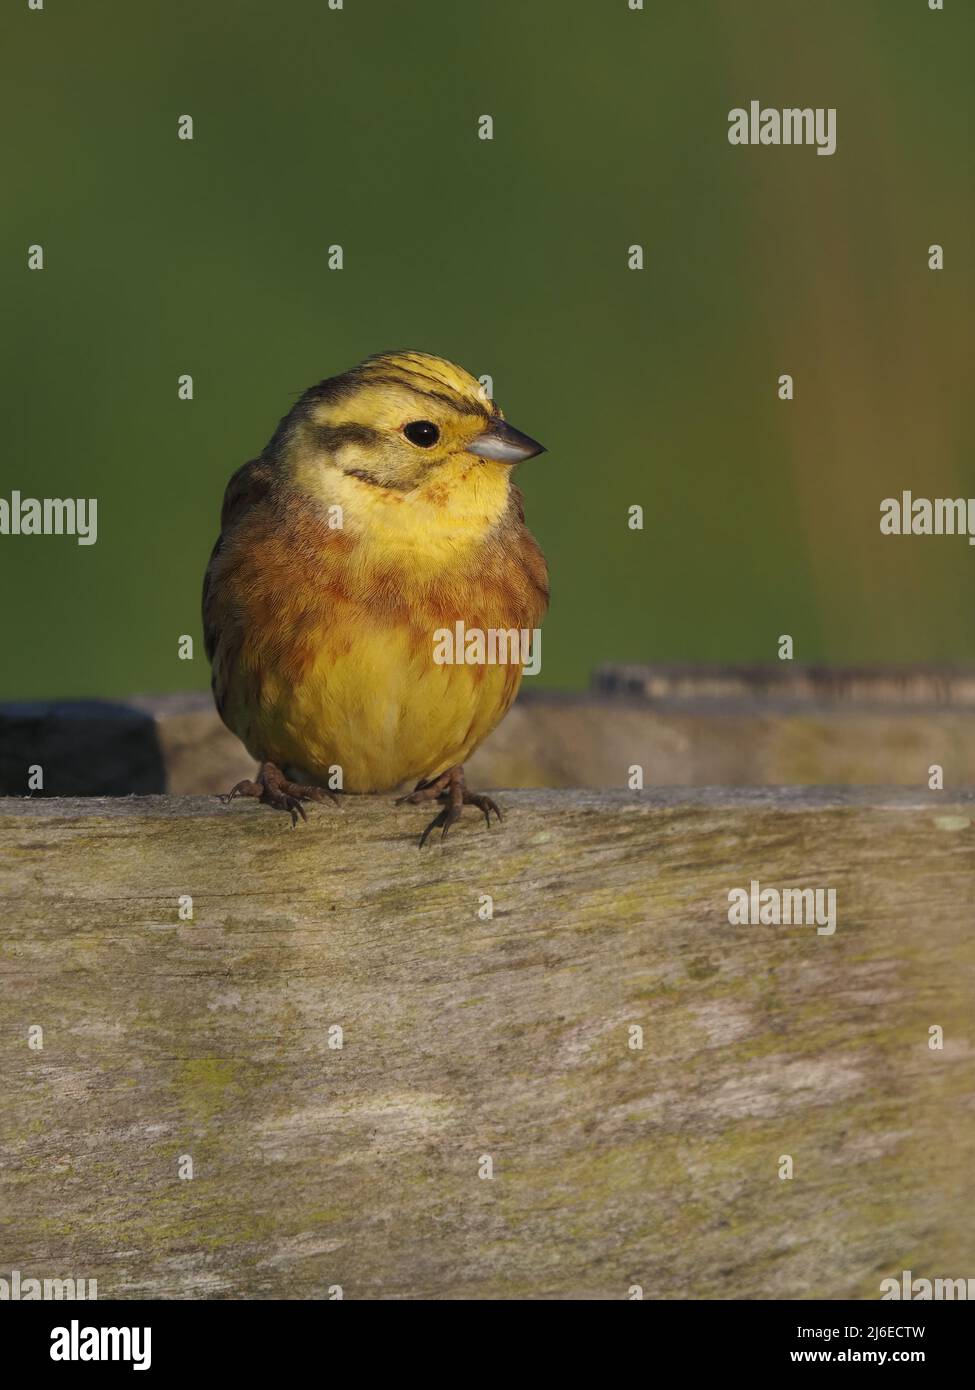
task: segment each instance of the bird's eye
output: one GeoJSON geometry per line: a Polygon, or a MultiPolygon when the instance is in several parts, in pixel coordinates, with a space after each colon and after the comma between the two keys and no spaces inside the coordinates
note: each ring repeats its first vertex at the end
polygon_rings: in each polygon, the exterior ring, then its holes
{"type": "Polygon", "coordinates": [[[439,428],[433,422],[426,420],[419,420],[408,423],[404,428],[403,433],[408,440],[415,445],[422,448],[429,448],[437,442],[440,436],[439,428]]]}

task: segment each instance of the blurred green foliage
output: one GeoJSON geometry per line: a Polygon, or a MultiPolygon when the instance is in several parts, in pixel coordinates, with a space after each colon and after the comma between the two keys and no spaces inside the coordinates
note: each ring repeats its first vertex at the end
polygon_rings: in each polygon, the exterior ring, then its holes
{"type": "Polygon", "coordinates": [[[379,349],[419,346],[491,375],[507,418],[548,444],[549,453],[519,470],[531,524],[550,560],[553,590],[540,683],[582,686],[599,660],[774,660],[779,633],[794,635],[797,660],[841,662],[973,661],[972,548],[961,538],[882,538],[878,504],[905,487],[925,496],[975,496],[971,411],[973,6],[949,0],[939,15],[922,0],[651,0],[637,13],[623,0],[349,0],[336,12],[322,0],[89,0],[31,11],[8,0],[2,58],[6,169],[0,287],[9,325],[3,342],[3,494],[98,496],[99,542],[0,536],[4,634],[0,696],[111,695],[207,685],[201,641],[192,664],[176,659],[179,634],[199,634],[199,592],[227,476],[258,450],[301,389],[379,349]],[[726,114],[755,97],[770,106],[836,106],[838,150],[730,147],[726,114]],[[777,400],[779,373],[795,375],[796,401],[777,400]],[[28,244],[44,244],[44,272],[26,270],[28,244]],[[927,270],[930,243],[945,245],[946,270],[927,270]],[[194,376],[194,402],[177,400],[178,374],[194,376]],[[494,142],[475,138],[481,113],[495,117],[494,142]],[[645,246],[645,270],[626,269],[630,244],[645,246]],[[181,113],[195,118],[193,143],[176,139],[181,113]],[[329,244],[344,246],[345,269],[327,270],[329,244]],[[645,507],[644,531],[627,529],[627,507],[645,507]]]}

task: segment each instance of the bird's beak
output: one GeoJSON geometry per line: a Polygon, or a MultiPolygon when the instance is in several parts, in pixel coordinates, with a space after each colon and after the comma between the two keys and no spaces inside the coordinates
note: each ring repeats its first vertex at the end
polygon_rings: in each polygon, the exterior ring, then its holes
{"type": "Polygon", "coordinates": [[[509,464],[515,464],[545,452],[544,446],[501,419],[494,419],[484,432],[477,436],[472,443],[468,445],[467,451],[479,457],[509,464]]]}

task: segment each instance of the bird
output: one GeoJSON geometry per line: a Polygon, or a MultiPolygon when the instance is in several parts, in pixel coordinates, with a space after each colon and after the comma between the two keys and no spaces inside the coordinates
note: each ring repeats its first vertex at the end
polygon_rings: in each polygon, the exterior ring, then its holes
{"type": "Polygon", "coordinates": [[[279,423],[261,454],[236,470],[226,487],[217,538],[204,576],[202,610],[204,638],[217,712],[260,766],[255,778],[242,780],[223,799],[250,797],[307,822],[303,802],[334,800],[333,787],[345,793],[390,793],[416,782],[395,804],[439,806],[418,843],[439,827],[444,840],[467,804],[478,808],[488,827],[503,814],[493,798],[467,789],[463,764],[501,721],[517,695],[523,674],[521,652],[500,649],[497,662],[437,659],[436,644],[446,631],[537,633],[550,601],[545,555],[526,526],[523,495],[512,479],[513,467],[545,452],[544,446],[508,423],[480,380],[441,356],[410,350],[380,352],[306,390],[279,423]]]}

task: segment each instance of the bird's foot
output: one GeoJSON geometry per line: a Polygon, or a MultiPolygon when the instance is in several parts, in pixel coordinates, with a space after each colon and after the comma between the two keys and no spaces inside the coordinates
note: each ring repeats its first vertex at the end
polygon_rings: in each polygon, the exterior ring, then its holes
{"type": "Polygon", "coordinates": [[[229,793],[221,796],[220,800],[226,804],[239,796],[254,797],[275,809],[287,812],[291,815],[292,828],[296,827],[299,816],[307,822],[307,815],[301,802],[309,800],[320,801],[330,800],[338,805],[337,798],[329,791],[320,787],[292,782],[274,763],[266,762],[260,766],[256,780],[245,779],[234,786],[229,793]]]}
{"type": "Polygon", "coordinates": [[[444,803],[444,808],[428,825],[420,838],[419,847],[423,847],[428,837],[435,828],[441,827],[441,840],[445,839],[452,825],[459,821],[464,805],[474,805],[484,814],[486,823],[489,828],[491,812],[495,814],[500,822],[502,818],[501,810],[491,797],[472,792],[466,787],[463,767],[458,765],[433,778],[420,781],[413,792],[397,799],[396,804],[420,804],[434,800],[444,803]]]}

